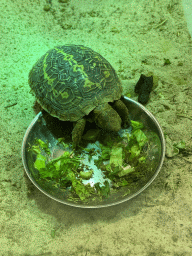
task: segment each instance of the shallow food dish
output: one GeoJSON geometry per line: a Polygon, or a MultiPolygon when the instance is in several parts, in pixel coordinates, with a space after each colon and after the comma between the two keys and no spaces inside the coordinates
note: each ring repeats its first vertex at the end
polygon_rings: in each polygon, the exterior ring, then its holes
{"type": "MultiPolygon", "coordinates": [[[[151,141],[147,156],[147,169],[149,169],[149,174],[145,177],[144,181],[138,182],[134,189],[130,190],[128,186],[118,190],[111,194],[106,198],[101,201],[93,200],[89,202],[77,201],[71,201],[68,197],[68,191],[59,188],[51,184],[42,183],[37,179],[38,175],[38,170],[33,166],[36,159],[35,154],[29,149],[34,144],[36,139],[40,139],[48,142],[51,153],[51,159],[61,156],[64,151],[58,143],[58,138],[62,137],[66,137],[70,138],[70,134],[72,129],[72,123],[68,122],[61,122],[57,119],[45,114],[45,115],[41,112],[36,116],[29,126],[23,139],[22,148],[22,158],[25,171],[32,183],[42,192],[49,197],[61,203],[76,207],[87,208],[98,208],[116,205],[129,200],[136,196],[146,189],[154,180],[157,176],[163,164],[165,153],[165,139],[161,128],[158,122],[155,118],[144,106],[129,98],[124,97],[124,102],[127,106],[129,110],[131,120],[142,122],[148,135],[148,137],[151,141]],[[125,192],[129,191],[129,193],[125,192]]],[[[101,170],[95,169],[92,161],[87,161],[87,164],[91,166],[94,171],[94,174],[90,181],[85,180],[84,185],[88,182],[93,186],[97,182],[104,182],[102,175],[101,170]]],[[[91,143],[88,143],[87,146],[90,147],[91,143]]],[[[127,132],[131,133],[131,129],[127,132]]]]}

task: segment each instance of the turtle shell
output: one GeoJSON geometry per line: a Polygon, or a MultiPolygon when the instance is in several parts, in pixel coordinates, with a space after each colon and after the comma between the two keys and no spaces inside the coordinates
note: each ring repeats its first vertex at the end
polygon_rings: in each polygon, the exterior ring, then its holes
{"type": "Polygon", "coordinates": [[[28,80],[32,93],[34,93],[39,104],[51,115],[65,121],[76,121],[87,115],[97,106],[106,102],[112,102],[120,98],[122,94],[122,87],[119,79],[115,71],[108,61],[99,54],[87,47],[80,45],[66,45],[62,46],[58,46],[44,54],[35,64],[29,74],[29,80],[28,80]]]}

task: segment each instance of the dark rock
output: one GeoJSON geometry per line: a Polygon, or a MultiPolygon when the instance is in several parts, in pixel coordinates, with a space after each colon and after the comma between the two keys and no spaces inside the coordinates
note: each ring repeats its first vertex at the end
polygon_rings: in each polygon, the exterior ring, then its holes
{"type": "Polygon", "coordinates": [[[135,93],[139,93],[138,100],[141,104],[145,104],[147,103],[149,99],[150,93],[152,91],[153,83],[153,76],[147,77],[145,75],[141,74],[140,78],[135,87],[135,93]]]}

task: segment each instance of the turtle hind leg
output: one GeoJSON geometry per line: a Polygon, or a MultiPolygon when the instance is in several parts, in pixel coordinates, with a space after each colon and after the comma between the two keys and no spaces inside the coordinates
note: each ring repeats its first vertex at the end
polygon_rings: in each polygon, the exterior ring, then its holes
{"type": "Polygon", "coordinates": [[[129,128],[127,127],[131,126],[131,122],[129,117],[129,113],[128,109],[125,104],[124,104],[122,100],[116,100],[113,104],[112,102],[112,106],[114,110],[118,113],[122,120],[123,125],[122,123],[123,128],[129,128]]]}
{"type": "Polygon", "coordinates": [[[72,132],[72,136],[73,146],[75,149],[79,144],[81,140],[84,130],[86,122],[85,118],[83,118],[81,119],[76,122],[72,132]]]}

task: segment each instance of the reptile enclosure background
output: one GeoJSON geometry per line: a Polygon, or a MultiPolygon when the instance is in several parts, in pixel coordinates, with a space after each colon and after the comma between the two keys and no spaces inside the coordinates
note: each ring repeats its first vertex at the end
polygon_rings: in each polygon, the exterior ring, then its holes
{"type": "Polygon", "coordinates": [[[191,67],[192,53],[192,42],[188,29],[181,0],[119,0],[89,0],[52,0],[51,5],[45,0],[1,0],[0,9],[0,50],[1,54],[0,91],[0,228],[0,255],[5,256],[33,256],[37,255],[50,256],[60,255],[79,256],[115,255],[146,256],[158,255],[163,256],[173,256],[180,255],[191,256],[192,252],[191,240],[192,236],[191,216],[192,212],[192,156],[189,151],[183,152],[175,151],[174,144],[179,144],[182,140],[186,143],[185,147],[191,149],[192,145],[192,89],[192,71],[191,67]],[[146,75],[152,71],[158,78],[157,86],[153,91],[146,107],[157,119],[161,125],[166,136],[167,146],[166,158],[161,172],[151,186],[140,195],[129,202],[107,209],[80,209],[63,205],[48,198],[35,188],[24,174],[21,156],[21,144],[25,132],[35,115],[32,108],[34,97],[29,93],[28,74],[33,64],[48,50],[57,45],[62,45],[68,43],[83,44],[98,52],[108,60],[115,69],[123,84],[124,94],[130,93],[132,98],[136,100],[138,96],[134,94],[134,86],[142,73],[146,75]],[[169,59],[170,65],[164,65],[164,59],[169,59]]]}

